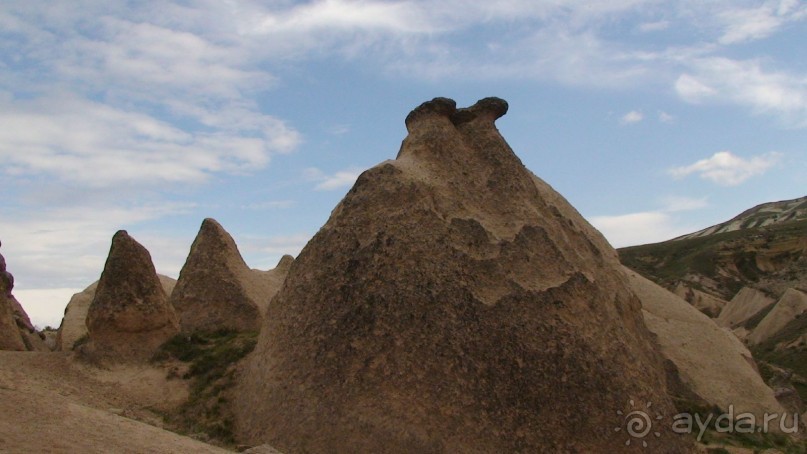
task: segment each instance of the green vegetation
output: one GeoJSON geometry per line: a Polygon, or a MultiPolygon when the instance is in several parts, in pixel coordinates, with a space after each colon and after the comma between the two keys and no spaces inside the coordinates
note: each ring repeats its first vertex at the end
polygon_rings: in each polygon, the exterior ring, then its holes
{"type": "MultiPolygon", "coordinates": [[[[717,282],[719,288],[706,290],[728,300],[746,284],[757,281],[766,274],[757,267],[756,257],[759,252],[769,250],[777,244],[785,244],[794,238],[804,237],[807,230],[807,219],[757,228],[752,228],[694,238],[623,248],[619,250],[620,260],[625,265],[663,286],[668,287],[679,281],[686,281],[688,275],[697,274],[717,282]]],[[[793,255],[783,250],[781,259],[790,262],[799,260],[799,254],[793,255]]],[[[703,290],[697,283],[689,282],[691,286],[703,290]]]]}
{"type": "Polygon", "coordinates": [[[743,327],[750,331],[757,327],[760,322],[771,312],[776,305],[774,304],[770,304],[759,311],[753,316],[746,321],[743,325],[743,327]]]}
{"type": "Polygon", "coordinates": [[[257,343],[257,333],[240,333],[229,330],[220,330],[215,332],[206,333],[180,334],[167,341],[155,355],[152,361],[163,362],[173,360],[187,363],[187,372],[180,377],[191,381],[189,399],[176,413],[167,416],[167,422],[183,433],[190,434],[204,433],[213,440],[225,445],[234,444],[233,429],[233,415],[228,405],[230,391],[234,384],[236,363],[252,351],[257,343]]]}
{"type": "Polygon", "coordinates": [[[89,336],[89,335],[90,334],[86,333],[80,337],[73,343],[72,348],[74,351],[78,349],[80,347],[90,341],[89,336]]]}

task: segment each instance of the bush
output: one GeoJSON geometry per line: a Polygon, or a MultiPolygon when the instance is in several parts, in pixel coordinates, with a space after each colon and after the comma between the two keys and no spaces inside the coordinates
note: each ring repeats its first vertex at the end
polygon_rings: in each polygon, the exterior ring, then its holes
{"type": "Polygon", "coordinates": [[[236,364],[254,349],[257,342],[257,333],[240,333],[230,330],[219,330],[214,332],[199,332],[191,334],[179,334],[168,340],[153,357],[153,361],[177,360],[189,364],[188,371],[181,378],[191,380],[189,400],[179,409],[176,415],[169,417],[181,432],[188,433],[202,432],[221,443],[226,444],[234,443],[232,413],[229,408],[227,394],[234,384],[234,373],[236,364]]]}

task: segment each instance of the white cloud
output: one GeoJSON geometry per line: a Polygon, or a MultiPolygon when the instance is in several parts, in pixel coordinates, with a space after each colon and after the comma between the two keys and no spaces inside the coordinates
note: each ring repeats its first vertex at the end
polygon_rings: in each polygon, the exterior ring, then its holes
{"type": "Polygon", "coordinates": [[[695,198],[676,196],[670,196],[663,199],[664,205],[663,211],[668,212],[690,211],[704,208],[708,206],[708,199],[705,197],[699,198],[695,198]]]}
{"type": "Polygon", "coordinates": [[[660,122],[665,123],[672,123],[675,121],[675,117],[672,115],[668,113],[663,111],[659,111],[658,114],[658,118],[660,122]]]}
{"type": "Polygon", "coordinates": [[[649,22],[643,23],[639,25],[639,31],[646,33],[660,31],[668,29],[670,26],[670,22],[666,20],[659,20],[661,21],[649,22]]]}
{"type": "Polygon", "coordinates": [[[354,167],[339,171],[329,175],[317,168],[306,168],[305,175],[308,180],[318,182],[314,190],[325,191],[329,191],[352,186],[358,177],[364,170],[354,167]]]}
{"type": "MultiPolygon", "coordinates": [[[[26,212],[24,216],[17,216],[13,211],[0,218],[0,230],[3,234],[3,253],[7,261],[9,270],[17,279],[17,290],[26,290],[51,287],[56,282],[58,286],[84,288],[99,277],[109,249],[111,239],[116,230],[131,228],[141,223],[163,217],[187,213],[194,206],[186,204],[163,203],[159,205],[152,204],[129,206],[104,205],[79,207],[49,208],[26,212]]],[[[151,251],[155,260],[155,266],[162,262],[156,258],[164,255],[173,257],[174,269],[177,255],[181,257],[179,264],[183,263],[187,252],[168,252],[176,249],[181,251],[184,247],[178,246],[176,241],[158,236],[149,237],[130,230],[134,237],[151,251]],[[160,247],[151,247],[151,239],[160,241],[160,247]]],[[[165,272],[159,267],[158,272],[165,272]]]]}
{"type": "Polygon", "coordinates": [[[771,8],[767,6],[763,6],[758,8],[744,9],[737,9],[726,11],[720,14],[720,18],[726,23],[726,30],[719,40],[723,44],[730,44],[763,38],[768,36],[782,24],[782,19],[776,16],[771,8]]]}
{"type": "Polygon", "coordinates": [[[692,174],[697,174],[702,178],[723,186],[735,186],[740,184],[753,176],[762,174],[775,164],[781,158],[781,153],[773,152],[747,159],[735,155],[728,151],[721,151],[706,159],[700,160],[690,165],[670,169],[669,173],[675,178],[682,178],[692,174]]]}
{"type": "Polygon", "coordinates": [[[687,74],[681,74],[675,82],[675,90],[683,99],[689,102],[696,103],[700,102],[704,98],[711,96],[715,94],[715,90],[693,77],[687,74]]]}
{"type": "Polygon", "coordinates": [[[676,220],[669,214],[661,211],[650,211],[614,216],[593,216],[588,220],[603,234],[614,247],[622,247],[664,241],[688,233],[691,229],[676,224],[676,220]]]}
{"type": "Polygon", "coordinates": [[[644,117],[643,113],[639,111],[634,110],[627,113],[620,118],[620,123],[624,125],[634,124],[643,121],[644,117]]]}
{"type": "Polygon", "coordinates": [[[691,62],[692,74],[682,74],[676,82],[675,87],[679,95],[686,101],[695,103],[710,99],[747,106],[757,113],[775,114],[794,127],[807,127],[807,77],[781,72],[765,71],[757,60],[739,61],[716,57],[698,59],[691,62]]]}
{"type": "Polygon", "coordinates": [[[296,258],[312,237],[311,233],[301,233],[303,232],[286,235],[278,235],[266,237],[253,236],[247,235],[238,239],[239,248],[250,265],[259,269],[271,269],[275,267],[277,263],[283,255],[291,255],[296,258]]]}
{"type": "Polygon", "coordinates": [[[614,247],[621,247],[665,241],[690,232],[695,229],[681,220],[676,214],[683,211],[691,211],[698,210],[708,207],[708,201],[706,197],[696,198],[677,196],[669,196],[661,199],[662,206],[655,210],[617,215],[592,216],[589,220],[605,236],[614,247]]]}
{"type": "Polygon", "coordinates": [[[295,205],[295,202],[292,200],[273,200],[269,201],[257,202],[246,204],[241,206],[242,209],[249,210],[260,211],[264,210],[281,209],[286,209],[291,207],[295,205]]]}
{"type": "Polygon", "coordinates": [[[409,33],[435,31],[429,18],[416,2],[396,2],[325,0],[295,6],[288,10],[274,13],[267,13],[261,20],[254,32],[262,33],[307,32],[320,29],[345,29],[349,30],[364,29],[409,33]]]}
{"type": "Polygon", "coordinates": [[[780,1],[768,1],[758,7],[744,8],[731,8],[720,12],[716,17],[724,25],[724,34],[718,39],[721,44],[734,44],[768,37],[788,22],[801,20],[807,17],[807,5],[800,5],[798,0],[782,0],[780,1]]]}
{"type": "Polygon", "coordinates": [[[239,172],[264,167],[273,153],[287,151],[300,140],[297,133],[272,117],[258,115],[259,119],[253,130],[224,128],[211,131],[185,131],[167,122],[137,111],[128,111],[66,94],[54,94],[46,99],[26,100],[0,100],[0,150],[0,161],[8,174],[44,174],[94,187],[136,183],[199,183],[215,172],[239,172]]]}
{"type": "Polygon", "coordinates": [[[15,290],[14,295],[23,307],[31,320],[32,324],[41,329],[47,326],[57,328],[61,323],[65,308],[73,294],[81,292],[84,288],[53,288],[51,289],[33,289],[29,290],[25,289],[15,290]]]}
{"type": "MultiPolygon", "coordinates": [[[[0,132],[0,160],[13,175],[48,174],[64,180],[95,186],[189,182],[201,183],[217,172],[251,172],[266,166],[272,154],[290,152],[301,142],[300,134],[281,120],[260,111],[250,95],[274,85],[274,76],[258,67],[248,49],[236,40],[217,40],[208,30],[196,31],[179,28],[177,5],[165,5],[159,15],[118,5],[111,7],[89,1],[73,9],[52,5],[39,8],[20,3],[11,5],[4,19],[15,26],[0,47],[14,67],[14,78],[0,78],[0,111],[0,120],[5,126],[0,132]],[[92,20],[92,28],[82,25],[92,20]]],[[[180,13],[195,14],[189,8],[180,13]]],[[[217,14],[215,9],[204,14],[217,14]]]]}

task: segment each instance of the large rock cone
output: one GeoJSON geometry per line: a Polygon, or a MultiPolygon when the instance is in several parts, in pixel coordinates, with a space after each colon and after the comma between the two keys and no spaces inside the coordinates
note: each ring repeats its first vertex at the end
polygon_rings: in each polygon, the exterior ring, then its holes
{"type": "Polygon", "coordinates": [[[104,362],[135,362],[149,359],[159,346],[178,332],[177,317],[168,301],[153,264],[149,252],[122,229],[113,236],[110,252],[87,313],[86,323],[90,343],[83,346],[79,352],[93,359],[104,362]]]}
{"type": "Polygon", "coordinates": [[[263,321],[263,315],[270,299],[278,290],[287,269],[286,264],[273,271],[251,270],[244,261],[234,240],[217,221],[208,218],[204,220],[191,248],[189,255],[182,269],[170,302],[179,315],[181,329],[186,332],[228,329],[239,331],[258,331],[263,321]]]}
{"type": "MultiPolygon", "coordinates": [[[[669,416],[675,414],[666,392],[664,372],[654,343],[642,320],[640,303],[621,273],[615,251],[562,197],[522,166],[493,123],[508,110],[501,99],[483,99],[471,108],[456,110],[454,101],[438,98],[415,109],[407,118],[408,133],[396,160],[383,163],[363,173],[327,222],[303,250],[269,309],[259,342],[241,383],[237,425],[241,437],[252,443],[267,442],[284,452],[646,452],[639,440],[627,446],[624,415],[635,405],[652,404],[653,412],[669,416]]],[[[659,425],[660,436],[645,439],[654,452],[683,452],[685,441],[659,425]]]]}

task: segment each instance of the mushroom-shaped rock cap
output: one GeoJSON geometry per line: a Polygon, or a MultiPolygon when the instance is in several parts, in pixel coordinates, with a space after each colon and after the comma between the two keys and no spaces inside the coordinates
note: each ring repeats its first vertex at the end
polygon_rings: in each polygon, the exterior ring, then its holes
{"type": "Polygon", "coordinates": [[[485,118],[492,122],[506,114],[508,110],[508,103],[503,99],[495,97],[489,97],[480,100],[472,106],[458,110],[452,115],[451,119],[454,124],[458,125],[472,121],[478,118],[485,118]]]}
{"type": "Polygon", "coordinates": [[[444,117],[448,119],[456,125],[458,125],[472,121],[478,118],[484,118],[492,122],[506,114],[508,110],[508,104],[505,100],[495,97],[488,97],[480,100],[472,106],[465,108],[457,109],[455,100],[443,97],[439,97],[423,103],[411,111],[406,118],[405,122],[407,129],[411,132],[421,120],[437,117],[444,117]]]}

